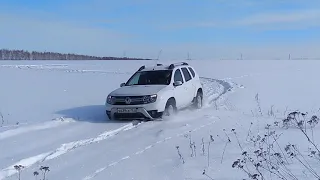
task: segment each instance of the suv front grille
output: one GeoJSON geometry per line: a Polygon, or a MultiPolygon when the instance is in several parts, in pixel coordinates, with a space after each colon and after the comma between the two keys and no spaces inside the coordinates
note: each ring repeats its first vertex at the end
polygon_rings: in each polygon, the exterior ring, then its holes
{"type": "Polygon", "coordinates": [[[141,113],[114,113],[115,120],[116,119],[147,119],[147,117],[146,117],[141,113]]]}
{"type": "Polygon", "coordinates": [[[116,96],[115,98],[114,105],[137,105],[144,104],[143,97],[144,96],[116,96]],[[129,98],[130,99],[130,103],[129,104],[126,102],[126,98],[129,98]]]}

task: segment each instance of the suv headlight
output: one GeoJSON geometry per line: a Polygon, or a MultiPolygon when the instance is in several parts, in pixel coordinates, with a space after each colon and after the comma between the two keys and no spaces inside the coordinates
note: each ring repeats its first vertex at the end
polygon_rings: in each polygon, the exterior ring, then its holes
{"type": "Polygon", "coordinates": [[[115,98],[110,95],[108,95],[107,99],[107,103],[112,105],[113,103],[114,105],[115,98]]]}
{"type": "Polygon", "coordinates": [[[153,95],[148,95],[143,97],[143,102],[146,104],[155,102],[157,99],[157,95],[155,94],[153,95]]]}

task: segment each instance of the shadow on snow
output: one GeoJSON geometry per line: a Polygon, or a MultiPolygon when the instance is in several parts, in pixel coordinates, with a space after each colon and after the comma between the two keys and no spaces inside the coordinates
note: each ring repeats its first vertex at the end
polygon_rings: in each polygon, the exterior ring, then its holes
{"type": "Polygon", "coordinates": [[[87,106],[75,107],[67,109],[61,110],[54,113],[57,114],[58,114],[64,117],[65,118],[71,118],[77,121],[89,122],[94,123],[121,123],[130,122],[133,120],[110,120],[107,116],[105,112],[105,106],[103,105],[89,105],[87,106]]]}

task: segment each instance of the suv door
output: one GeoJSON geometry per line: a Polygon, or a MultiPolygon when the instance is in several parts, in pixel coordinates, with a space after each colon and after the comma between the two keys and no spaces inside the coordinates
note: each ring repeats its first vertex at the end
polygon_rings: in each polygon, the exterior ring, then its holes
{"type": "Polygon", "coordinates": [[[186,95],[185,97],[187,105],[189,105],[192,101],[194,97],[194,89],[195,89],[192,81],[192,77],[187,68],[186,67],[182,67],[181,69],[185,80],[184,86],[186,90],[186,95]]]}
{"type": "Polygon", "coordinates": [[[182,74],[180,69],[176,69],[174,73],[173,82],[180,81],[182,82],[182,85],[180,86],[175,86],[174,89],[174,96],[176,100],[176,105],[178,109],[185,107],[185,105],[187,102],[186,98],[185,98],[188,94],[187,89],[186,89],[184,84],[185,84],[182,74]]]}
{"type": "Polygon", "coordinates": [[[199,84],[201,84],[200,80],[197,76],[196,78],[196,74],[193,68],[192,67],[188,67],[188,69],[190,73],[192,76],[192,81],[191,79],[192,83],[192,90],[194,94],[193,93],[194,98],[196,95],[197,89],[198,91],[199,84]]]}

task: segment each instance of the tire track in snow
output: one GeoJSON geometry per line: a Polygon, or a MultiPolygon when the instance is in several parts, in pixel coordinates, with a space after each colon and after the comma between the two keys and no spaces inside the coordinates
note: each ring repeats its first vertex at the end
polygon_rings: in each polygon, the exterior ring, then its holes
{"type": "MultiPolygon", "coordinates": [[[[61,117],[61,118],[54,119],[54,121],[48,122],[41,124],[36,124],[28,126],[21,127],[1,132],[0,135],[0,140],[7,138],[8,138],[26,133],[34,131],[41,130],[58,127],[58,126],[63,125],[64,125],[71,122],[75,122],[76,121],[71,118],[65,118],[61,117]]],[[[204,87],[204,92],[207,99],[206,104],[207,102],[207,106],[211,106],[209,105],[216,100],[221,96],[227,92],[227,89],[231,88],[229,87],[227,83],[220,80],[218,80],[207,78],[201,77],[201,80],[204,87]],[[213,86],[213,82],[217,83],[217,85],[213,86]],[[222,86],[220,87],[216,86],[218,85],[222,86]]]]}
{"type": "MultiPolygon", "coordinates": [[[[100,168],[93,173],[83,178],[82,180],[88,180],[92,179],[104,171],[116,165],[125,160],[127,160],[136,156],[140,155],[153,148],[156,146],[158,146],[161,144],[178,137],[183,136],[188,133],[199,131],[201,129],[209,126],[215,123],[217,121],[212,121],[212,122],[205,124],[191,130],[187,131],[186,131],[183,133],[179,133],[174,136],[170,136],[145,147],[141,150],[136,152],[129,156],[126,156],[122,158],[117,161],[111,163],[104,167],[100,168]]],[[[216,117],[212,117],[210,118],[214,118],[216,117]]]]}
{"type": "Polygon", "coordinates": [[[249,73],[251,74],[247,74],[233,77],[228,77],[221,79],[224,80],[228,80],[239,79],[249,77],[255,76],[259,76],[263,74],[259,73],[249,73]]]}
{"type": "Polygon", "coordinates": [[[8,128],[21,127],[28,125],[28,123],[17,123],[19,124],[6,125],[0,126],[0,128],[8,128]]]}
{"type": "MultiPolygon", "coordinates": [[[[107,131],[99,135],[98,137],[81,140],[63,144],[60,147],[53,151],[44,153],[31,157],[23,159],[16,163],[0,171],[0,180],[7,177],[12,176],[18,172],[14,169],[14,165],[21,164],[27,168],[37,163],[42,162],[56,158],[71,151],[80,147],[86,146],[109,138],[114,136],[120,133],[120,132],[129,130],[137,127],[130,123],[130,124],[124,126],[117,129],[111,131],[107,131]]],[[[208,99],[208,104],[209,106],[215,101],[228,92],[229,89],[231,89],[231,85],[227,82],[222,80],[218,80],[210,78],[201,77],[201,80],[204,86],[204,92],[208,99]],[[220,87],[215,89],[213,86],[213,82],[216,82],[220,87]]],[[[74,70],[58,68],[53,69],[66,72],[85,73],[97,73],[106,74],[110,73],[115,74],[132,74],[128,72],[112,72],[92,70],[74,70]]],[[[134,154],[141,154],[145,151],[152,148],[157,144],[160,144],[167,141],[173,137],[169,137],[161,141],[159,141],[152,145],[148,146],[143,150],[134,154]]],[[[108,165],[108,167],[114,166],[122,161],[130,158],[130,156],[126,156],[126,157],[119,160],[119,162],[115,162],[108,165]]],[[[204,125],[193,130],[195,131],[207,126],[204,125]]],[[[23,133],[23,129],[22,131],[17,130],[18,134],[23,133]]],[[[33,130],[41,129],[41,127],[33,128],[33,130]]],[[[31,69],[32,67],[26,65],[27,69],[31,69]]],[[[23,69],[19,66],[14,66],[20,69],[23,69]]],[[[184,134],[180,134],[176,136],[180,136],[184,134]]],[[[49,70],[47,69],[39,69],[42,70],[49,70]]],[[[100,170],[100,172],[104,170],[100,170]]]]}
{"type": "Polygon", "coordinates": [[[53,119],[53,121],[43,123],[39,124],[29,125],[31,126],[25,126],[14,129],[7,130],[0,133],[0,140],[1,140],[15,136],[30,132],[34,131],[41,130],[58,127],[59,126],[74,122],[76,122],[74,119],[70,118],[56,118],[58,119],[53,119]]]}
{"type": "MultiPolygon", "coordinates": [[[[201,80],[204,88],[204,92],[207,99],[207,102],[206,102],[208,106],[211,106],[214,101],[216,101],[232,89],[232,88],[231,84],[227,82],[222,80],[212,79],[213,78],[200,77],[201,80]],[[213,82],[217,82],[220,86],[219,88],[213,88],[213,82]]],[[[117,161],[111,163],[104,167],[100,168],[93,173],[83,178],[83,180],[90,180],[92,179],[102,172],[116,165],[125,160],[127,160],[131,158],[132,157],[143,154],[143,153],[152,148],[158,145],[166,142],[174,138],[178,137],[183,136],[187,133],[199,131],[199,130],[211,125],[215,123],[217,121],[212,121],[212,122],[202,125],[193,129],[189,131],[185,131],[184,133],[180,133],[173,137],[169,137],[165,138],[145,147],[145,148],[134,153],[130,156],[125,156],[125,158],[122,158],[117,161]]],[[[206,117],[209,118],[217,118],[215,117],[206,117]]]]}
{"type": "Polygon", "coordinates": [[[212,103],[216,101],[224,95],[229,91],[230,91],[233,89],[232,85],[228,82],[223,80],[216,79],[204,77],[200,77],[200,78],[204,84],[204,82],[208,82],[210,83],[215,82],[222,86],[222,89],[218,89],[218,92],[216,92],[217,90],[210,87],[207,87],[203,89],[208,89],[209,93],[208,91],[207,94],[210,94],[208,98],[208,105],[212,105],[212,103]]]}
{"type": "Polygon", "coordinates": [[[22,165],[26,167],[24,168],[27,168],[37,163],[39,163],[56,158],[60,156],[78,148],[102,141],[112,137],[120,133],[121,132],[130,130],[140,125],[141,123],[137,125],[132,125],[134,124],[130,123],[115,130],[107,131],[94,138],[92,138],[76,141],[63,144],[60,147],[55,150],[48,152],[39,154],[32,157],[29,157],[21,160],[6,168],[1,170],[0,173],[0,180],[11,176],[17,173],[17,172],[14,167],[16,165],[22,165]]]}

